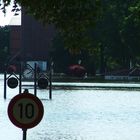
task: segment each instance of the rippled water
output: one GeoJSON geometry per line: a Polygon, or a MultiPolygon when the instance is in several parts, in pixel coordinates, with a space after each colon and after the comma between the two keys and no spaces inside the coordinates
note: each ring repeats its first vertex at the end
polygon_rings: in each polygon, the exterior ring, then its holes
{"type": "MultiPolygon", "coordinates": [[[[48,100],[48,91],[44,90],[38,90],[38,97],[42,100],[45,110],[43,119],[40,124],[33,128],[28,130],[27,135],[27,140],[139,140],[140,138],[140,91],[101,90],[53,90],[53,97],[52,101],[48,100]]],[[[0,140],[22,140],[22,130],[14,126],[10,121],[7,115],[7,107],[10,99],[18,93],[18,89],[8,89],[7,99],[5,101],[3,98],[3,87],[1,83],[0,88],[0,123],[0,140]]],[[[33,93],[33,89],[30,89],[30,92],[33,93]]]]}

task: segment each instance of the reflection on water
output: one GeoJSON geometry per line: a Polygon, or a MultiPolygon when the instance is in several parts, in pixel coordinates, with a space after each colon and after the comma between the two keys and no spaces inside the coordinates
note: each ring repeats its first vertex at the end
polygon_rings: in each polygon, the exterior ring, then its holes
{"type": "MultiPolygon", "coordinates": [[[[32,129],[29,129],[27,139],[30,140],[139,140],[140,138],[140,93],[137,91],[126,91],[108,90],[110,91],[104,90],[57,90],[53,91],[53,100],[51,101],[48,100],[48,91],[44,90],[39,90],[38,97],[42,100],[45,110],[44,116],[42,120],[39,125],[32,129]]],[[[8,99],[4,101],[3,96],[3,91],[1,87],[0,102],[0,128],[1,132],[0,139],[3,140],[22,140],[22,131],[14,126],[9,120],[7,114],[7,106],[11,98],[17,94],[18,90],[19,89],[13,90],[8,89],[8,99]]],[[[32,94],[33,89],[29,90],[32,94]]]]}

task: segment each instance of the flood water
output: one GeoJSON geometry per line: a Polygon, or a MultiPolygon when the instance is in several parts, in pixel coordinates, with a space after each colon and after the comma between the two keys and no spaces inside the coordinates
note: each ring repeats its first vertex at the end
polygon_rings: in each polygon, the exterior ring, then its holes
{"type": "MultiPolygon", "coordinates": [[[[140,91],[118,90],[103,90],[92,89],[88,90],[84,89],[80,90],[64,90],[61,89],[57,90],[52,90],[53,95],[53,99],[48,101],[48,90],[38,90],[38,96],[41,100],[44,106],[44,115],[42,121],[35,127],[27,131],[27,140],[139,140],[140,138],[140,91]]],[[[0,140],[22,140],[22,130],[14,126],[10,121],[7,114],[7,107],[10,101],[14,96],[18,94],[18,89],[7,89],[7,98],[5,101],[3,98],[3,82],[0,85],[0,134],[0,140]]],[[[33,93],[33,89],[29,89],[30,93],[33,93]]]]}

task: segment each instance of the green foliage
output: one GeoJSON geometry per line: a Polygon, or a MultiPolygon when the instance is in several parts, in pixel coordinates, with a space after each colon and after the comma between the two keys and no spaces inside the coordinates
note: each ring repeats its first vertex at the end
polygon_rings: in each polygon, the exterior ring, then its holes
{"type": "Polygon", "coordinates": [[[129,9],[130,14],[127,18],[127,19],[132,20],[134,21],[136,26],[139,26],[140,24],[140,1],[139,0],[135,0],[133,5],[129,6],[128,11],[129,9]]]}
{"type": "Polygon", "coordinates": [[[93,39],[95,40],[94,44],[96,47],[99,43],[104,48],[103,50],[102,57],[106,67],[105,69],[107,70],[125,68],[129,68],[129,64],[131,60],[135,65],[135,63],[133,62],[139,63],[140,47],[139,49],[140,42],[139,37],[140,39],[140,24],[139,22],[140,18],[139,14],[140,8],[139,6],[140,2],[137,0],[132,0],[134,1],[129,0],[125,0],[117,1],[118,0],[111,1],[103,0],[103,13],[95,28],[93,28],[93,39]]]}
{"type": "MultiPolygon", "coordinates": [[[[31,0],[15,0],[15,2],[19,4],[25,8],[27,13],[32,15],[37,19],[42,22],[46,25],[51,24],[55,25],[55,26],[60,33],[61,35],[64,39],[64,43],[66,48],[70,48],[73,50],[80,51],[80,49],[85,47],[89,47],[90,41],[86,35],[87,29],[95,24],[96,20],[100,13],[100,0],[31,0]]],[[[10,4],[8,3],[12,0],[3,0],[4,4],[4,9],[7,5],[6,3],[10,4]]],[[[14,3],[15,12],[17,8],[14,3]]]]}
{"type": "MultiPolygon", "coordinates": [[[[61,45],[57,42],[55,42],[56,46],[55,59],[57,61],[59,57],[61,61],[58,62],[59,67],[62,61],[66,58],[69,58],[69,51],[77,59],[81,59],[85,66],[91,71],[95,68],[97,70],[100,66],[101,69],[112,70],[123,68],[128,68],[130,61],[134,63],[140,63],[140,15],[140,1],[138,0],[102,0],[43,0],[37,1],[39,0],[16,0],[14,4],[14,11],[18,11],[18,6],[16,6],[16,2],[25,7],[27,13],[33,15],[37,19],[45,24],[54,24],[58,32],[61,39],[61,45]],[[57,53],[59,54],[57,57],[57,53]]],[[[3,10],[5,12],[5,8],[11,0],[4,0],[3,10]]]]}

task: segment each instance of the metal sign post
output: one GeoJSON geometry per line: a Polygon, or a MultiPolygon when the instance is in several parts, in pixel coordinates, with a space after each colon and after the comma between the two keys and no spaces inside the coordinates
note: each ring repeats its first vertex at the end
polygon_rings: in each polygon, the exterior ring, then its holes
{"type": "Polygon", "coordinates": [[[51,101],[52,97],[52,76],[53,66],[54,64],[52,60],[50,67],[49,78],[49,98],[51,101]]]}
{"type": "Polygon", "coordinates": [[[34,70],[34,95],[37,96],[37,64],[35,62],[34,67],[35,67],[34,70]]]}
{"type": "Polygon", "coordinates": [[[27,134],[27,129],[35,127],[41,120],[43,116],[44,112],[44,108],[42,103],[39,98],[38,98],[32,94],[28,93],[28,89],[27,88],[24,92],[24,93],[16,95],[10,102],[8,106],[8,114],[9,118],[14,125],[20,128],[22,128],[23,134],[23,140],[26,140],[27,134]]]}
{"type": "Polygon", "coordinates": [[[12,89],[16,88],[19,84],[19,93],[21,93],[22,87],[22,78],[21,65],[20,66],[19,76],[17,76],[17,75],[15,72],[11,72],[8,76],[7,71],[7,66],[5,66],[4,79],[4,99],[6,99],[7,95],[7,86],[12,89]]]}
{"type": "Polygon", "coordinates": [[[53,98],[51,97],[52,91],[52,86],[51,82],[52,82],[50,75],[50,73],[48,74],[43,71],[41,71],[39,66],[35,61],[34,64],[30,65],[31,64],[26,64],[26,66],[23,72],[23,78],[28,79],[32,78],[33,82],[34,80],[34,86],[33,84],[34,88],[34,95],[37,96],[37,87],[40,89],[47,89],[48,85],[48,83],[50,83],[49,88],[49,99],[53,98]]]}
{"type": "Polygon", "coordinates": [[[27,129],[23,129],[23,140],[26,140],[27,136],[27,129]]]}
{"type": "Polygon", "coordinates": [[[52,70],[50,68],[49,79],[49,83],[50,81],[49,88],[49,98],[51,101],[52,97],[52,70]]]}
{"type": "Polygon", "coordinates": [[[7,87],[6,82],[6,70],[4,73],[4,98],[5,100],[7,96],[6,95],[7,90],[6,85],[7,87]]]}

